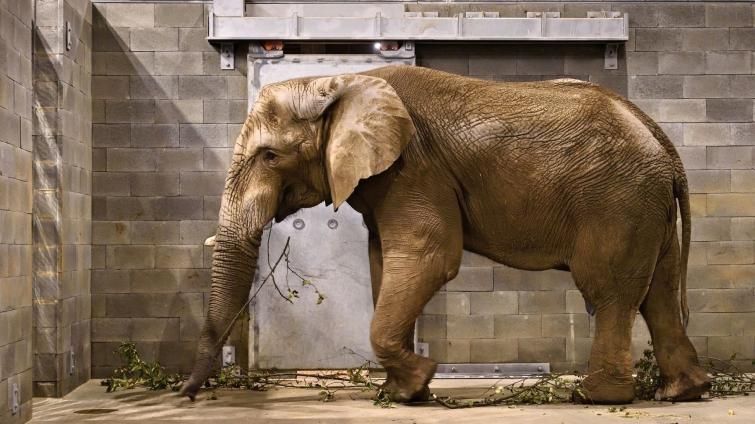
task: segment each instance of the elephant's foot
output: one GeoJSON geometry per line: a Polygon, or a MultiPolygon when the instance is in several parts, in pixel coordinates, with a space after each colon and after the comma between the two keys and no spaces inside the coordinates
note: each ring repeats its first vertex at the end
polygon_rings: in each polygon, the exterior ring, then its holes
{"type": "Polygon", "coordinates": [[[390,400],[401,403],[424,402],[428,401],[431,396],[429,386],[425,385],[415,392],[414,389],[409,389],[399,386],[395,381],[389,380],[382,385],[381,389],[390,395],[390,400]]]}
{"type": "Polygon", "coordinates": [[[635,396],[634,385],[630,376],[629,381],[611,382],[591,376],[587,376],[573,394],[574,401],[579,403],[594,404],[625,404],[632,403],[635,396]]]}
{"type": "Polygon", "coordinates": [[[190,377],[188,380],[183,383],[180,389],[179,396],[184,397],[182,396],[187,396],[192,402],[196,400],[196,397],[203,383],[196,382],[198,381],[190,377]]]}
{"type": "Polygon", "coordinates": [[[700,367],[695,365],[689,372],[685,372],[673,379],[667,379],[661,387],[655,392],[655,399],[661,401],[688,401],[700,399],[702,395],[709,391],[711,386],[710,379],[706,372],[700,367]]]}
{"type": "Polygon", "coordinates": [[[381,388],[387,393],[393,401],[402,403],[415,402],[421,402],[429,400],[431,395],[428,385],[434,374],[437,367],[435,362],[426,358],[417,356],[411,367],[392,367],[388,368],[388,378],[381,388]]]}

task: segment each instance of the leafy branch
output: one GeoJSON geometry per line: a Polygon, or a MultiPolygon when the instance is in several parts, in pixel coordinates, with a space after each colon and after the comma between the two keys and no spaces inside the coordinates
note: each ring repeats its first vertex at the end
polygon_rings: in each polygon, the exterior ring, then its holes
{"type": "MultiPolygon", "coordinates": [[[[748,395],[755,392],[755,375],[746,373],[735,365],[736,355],[732,355],[728,360],[711,357],[700,357],[707,360],[702,364],[711,378],[711,387],[708,393],[710,398],[738,395],[748,395]]],[[[642,357],[635,365],[636,375],[635,382],[635,390],[637,398],[644,400],[653,400],[655,391],[663,385],[663,380],[652,349],[645,349],[642,357]]]]}
{"type": "MultiPolygon", "coordinates": [[[[653,400],[655,396],[655,392],[664,384],[660,373],[660,369],[657,363],[653,350],[650,348],[644,350],[642,356],[634,365],[636,377],[635,378],[635,395],[638,399],[645,400],[653,400]]],[[[647,345],[652,345],[650,341],[647,345]]]]}
{"type": "Polygon", "coordinates": [[[272,231],[269,231],[267,241],[267,263],[271,271],[268,275],[272,282],[278,294],[286,301],[293,304],[294,299],[298,299],[300,294],[298,290],[292,289],[288,279],[290,275],[295,276],[300,282],[302,287],[311,288],[317,296],[316,304],[320,305],[326,298],[312,281],[304,277],[301,272],[296,270],[291,264],[289,256],[290,252],[289,236],[279,258],[276,262],[274,267],[271,262],[270,253],[270,238],[272,231]],[[286,293],[284,294],[275,277],[274,271],[281,259],[282,258],[286,268],[285,281],[286,289],[286,293]]]}
{"type": "Polygon", "coordinates": [[[114,370],[113,376],[101,381],[101,385],[106,386],[106,392],[113,392],[119,389],[132,389],[138,386],[146,387],[149,390],[160,390],[168,388],[177,391],[184,379],[178,374],[168,374],[162,366],[156,362],[147,362],[142,360],[134,343],[128,342],[122,343],[114,353],[118,354],[125,365],[114,370]]]}
{"type": "MultiPolygon", "coordinates": [[[[302,280],[302,285],[313,287],[318,296],[316,303],[321,304],[325,297],[310,280],[305,280],[298,272],[294,271],[289,261],[290,245],[290,237],[288,237],[280,254],[274,263],[270,260],[270,236],[272,232],[269,230],[267,242],[267,259],[269,270],[267,274],[262,280],[252,296],[249,297],[232,319],[218,340],[218,344],[214,347],[217,351],[225,341],[229,334],[233,326],[249,305],[257,296],[268,281],[272,281],[276,290],[283,299],[293,304],[291,293],[289,296],[283,295],[275,279],[275,272],[281,261],[284,261],[287,271],[287,277],[289,271],[293,273],[302,280]]],[[[288,276],[286,280],[288,286],[288,276]]],[[[296,297],[299,296],[297,291],[296,297]]],[[[289,294],[291,291],[289,286],[289,294]]]]}
{"type": "MultiPolygon", "coordinates": [[[[575,372],[576,378],[567,378],[563,375],[549,374],[534,378],[524,378],[505,385],[495,385],[476,399],[459,399],[451,397],[435,398],[436,402],[446,407],[453,409],[499,405],[561,403],[571,402],[574,394],[580,394],[580,382],[584,377],[575,372]]],[[[755,375],[744,372],[734,364],[735,355],[728,360],[709,358],[705,367],[711,378],[711,388],[709,392],[711,398],[755,393],[755,375]]],[[[645,349],[642,358],[635,363],[635,393],[637,398],[643,400],[653,400],[656,392],[664,383],[654,354],[651,349],[645,349]]]]}
{"type": "MultiPolygon", "coordinates": [[[[333,401],[340,390],[356,388],[374,393],[373,402],[376,406],[387,408],[395,406],[389,394],[381,388],[381,381],[372,378],[369,371],[378,365],[366,360],[361,366],[343,371],[321,372],[261,370],[243,372],[237,364],[224,366],[217,375],[209,379],[205,386],[211,389],[239,389],[257,391],[264,391],[274,388],[301,388],[319,390],[320,399],[324,402],[333,401]]],[[[572,377],[560,374],[549,374],[533,378],[522,378],[504,385],[494,384],[475,399],[463,399],[452,397],[433,397],[437,403],[451,409],[507,405],[532,405],[566,403],[571,402],[574,394],[581,394],[580,384],[584,376],[572,377]]],[[[122,343],[117,351],[125,365],[115,370],[113,376],[101,382],[108,392],[139,387],[155,390],[169,389],[178,390],[183,380],[178,374],[169,374],[156,362],[147,362],[141,359],[134,343],[122,343]]],[[[755,392],[755,376],[745,373],[734,365],[732,357],[729,361],[710,357],[706,366],[712,378],[710,397],[745,395],[755,392]]],[[[644,350],[643,356],[635,365],[636,378],[635,388],[638,399],[652,400],[655,392],[661,385],[660,372],[652,350],[644,350]]]]}
{"type": "Polygon", "coordinates": [[[547,374],[536,378],[522,378],[505,385],[495,384],[476,399],[459,399],[451,397],[440,398],[433,395],[436,402],[450,409],[519,404],[531,404],[535,405],[571,402],[574,392],[580,392],[579,384],[581,377],[571,379],[559,374],[547,374]],[[530,384],[533,379],[534,383],[530,384]]]}
{"type": "Polygon", "coordinates": [[[299,371],[282,372],[278,371],[251,371],[244,373],[238,365],[228,365],[223,367],[217,377],[211,378],[206,386],[211,389],[242,389],[256,391],[264,391],[274,388],[299,388],[319,390],[320,399],[324,402],[333,401],[338,391],[351,388],[359,388],[363,391],[371,391],[375,392],[374,404],[382,407],[393,407],[394,405],[388,393],[382,390],[379,383],[370,376],[369,369],[375,366],[371,361],[367,361],[360,366],[343,371],[323,372],[314,373],[299,371]]]}
{"type": "MultiPolygon", "coordinates": [[[[736,354],[731,356],[729,360],[724,360],[712,357],[702,357],[708,361],[705,365],[711,377],[711,388],[709,392],[711,397],[722,397],[734,395],[748,395],[755,392],[755,374],[749,374],[743,371],[733,363],[736,358],[736,354]]],[[[751,362],[755,366],[755,359],[751,362]]]]}

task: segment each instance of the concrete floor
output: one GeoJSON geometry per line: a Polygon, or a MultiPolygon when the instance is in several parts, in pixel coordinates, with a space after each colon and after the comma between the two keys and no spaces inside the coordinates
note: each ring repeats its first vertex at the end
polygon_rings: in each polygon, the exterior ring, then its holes
{"type": "MultiPolygon", "coordinates": [[[[677,404],[654,402],[637,402],[620,412],[610,412],[608,406],[552,405],[505,407],[507,406],[451,410],[434,403],[415,406],[400,405],[390,409],[373,406],[369,393],[353,389],[339,391],[334,401],[324,403],[319,400],[318,390],[285,388],[261,392],[234,390],[220,390],[216,392],[216,400],[208,400],[209,392],[203,390],[195,404],[168,391],[152,392],[140,389],[107,393],[97,380],[91,380],[62,399],[40,398],[34,400],[32,423],[51,421],[78,422],[91,421],[116,422],[137,420],[144,424],[166,420],[184,423],[228,422],[281,423],[303,421],[318,423],[490,423],[494,422],[523,423],[574,423],[583,424],[612,422],[625,423],[755,423],[755,397],[741,397],[677,404]]],[[[441,396],[452,394],[458,397],[477,397],[498,380],[437,380],[432,384],[433,392],[441,396]]]]}

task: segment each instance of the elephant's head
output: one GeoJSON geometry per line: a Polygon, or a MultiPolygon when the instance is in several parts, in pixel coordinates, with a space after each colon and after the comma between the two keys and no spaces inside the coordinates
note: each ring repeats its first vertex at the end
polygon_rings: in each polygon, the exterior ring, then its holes
{"type": "Polygon", "coordinates": [[[263,226],[273,218],[279,221],[301,208],[314,206],[324,201],[331,201],[336,209],[350,196],[360,180],[383,172],[397,159],[415,132],[410,116],[393,88],[382,78],[351,74],[331,77],[297,79],[270,85],[263,88],[237,139],[222,198],[218,228],[214,242],[211,294],[208,315],[198,343],[197,359],[190,379],[184,385],[182,393],[193,399],[200,387],[207,378],[225,340],[229,325],[247,299],[254,275],[263,226]]]}

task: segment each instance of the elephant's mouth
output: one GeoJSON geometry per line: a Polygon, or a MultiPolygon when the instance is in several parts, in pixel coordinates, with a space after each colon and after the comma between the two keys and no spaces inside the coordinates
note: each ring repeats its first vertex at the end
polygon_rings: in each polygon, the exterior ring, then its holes
{"type": "Polygon", "coordinates": [[[280,192],[278,200],[278,204],[275,215],[274,219],[276,223],[282,222],[287,217],[295,212],[300,208],[296,207],[293,207],[294,188],[290,185],[286,185],[280,192]]]}

